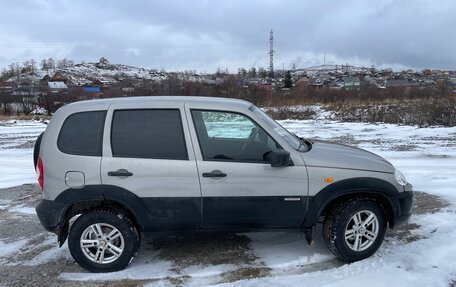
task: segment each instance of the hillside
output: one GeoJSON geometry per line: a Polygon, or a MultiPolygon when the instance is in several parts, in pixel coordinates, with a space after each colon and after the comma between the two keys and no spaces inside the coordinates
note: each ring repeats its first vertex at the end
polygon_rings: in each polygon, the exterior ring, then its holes
{"type": "Polygon", "coordinates": [[[25,80],[38,81],[47,75],[51,76],[58,71],[68,80],[68,84],[76,86],[80,86],[89,84],[96,80],[102,80],[111,83],[128,79],[140,79],[158,81],[163,80],[167,78],[167,74],[163,72],[159,72],[155,70],[148,69],[129,66],[121,64],[112,64],[106,58],[101,58],[99,62],[93,63],[82,63],[61,69],[48,69],[50,70],[37,69],[32,72],[22,73],[17,76],[10,77],[7,81],[22,82],[25,80]]]}

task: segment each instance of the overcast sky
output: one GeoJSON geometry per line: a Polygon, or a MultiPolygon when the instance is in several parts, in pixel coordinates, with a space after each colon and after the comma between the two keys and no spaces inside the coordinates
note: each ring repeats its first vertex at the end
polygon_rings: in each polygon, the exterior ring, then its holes
{"type": "Polygon", "coordinates": [[[299,68],[323,64],[325,53],[327,64],[349,64],[380,67],[424,69],[433,68],[456,70],[456,0],[332,0],[295,1],[277,0],[250,0],[132,1],[70,1],[20,0],[14,1],[2,1],[0,13],[0,67],[5,67],[12,62],[20,62],[32,58],[39,59],[51,57],[58,59],[65,57],[76,61],[96,61],[103,56],[112,62],[171,71],[189,69],[212,72],[219,68],[227,68],[234,73],[238,67],[269,67],[269,30],[274,29],[275,68],[291,68],[294,63],[299,68]]]}

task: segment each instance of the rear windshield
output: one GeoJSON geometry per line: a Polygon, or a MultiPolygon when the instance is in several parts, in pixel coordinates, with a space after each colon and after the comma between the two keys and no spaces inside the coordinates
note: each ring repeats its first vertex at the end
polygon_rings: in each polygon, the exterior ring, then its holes
{"type": "Polygon", "coordinates": [[[73,114],[67,117],[60,131],[57,143],[58,149],[64,153],[77,155],[90,156],[102,156],[102,141],[105,119],[106,115],[106,111],[91,111],[89,112],[82,112],[73,114]]]}

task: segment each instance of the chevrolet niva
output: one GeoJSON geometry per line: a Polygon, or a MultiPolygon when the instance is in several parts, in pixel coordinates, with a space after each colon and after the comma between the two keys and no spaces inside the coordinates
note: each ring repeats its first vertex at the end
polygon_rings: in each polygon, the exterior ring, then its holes
{"type": "Polygon", "coordinates": [[[202,97],[136,97],[85,101],[69,104],[59,109],[35,144],[34,160],[43,197],[36,210],[42,225],[49,231],[56,233],[61,247],[67,238],[70,252],[79,265],[92,272],[109,272],[124,269],[135,256],[140,246],[141,234],[145,232],[207,231],[227,230],[238,231],[291,229],[302,230],[309,245],[312,240],[312,229],[318,223],[323,223],[323,237],[330,251],[343,261],[352,262],[366,258],[374,254],[383,241],[387,226],[393,228],[410,217],[413,197],[412,187],[401,173],[383,158],[367,151],[339,144],[301,138],[288,131],[252,104],[242,100],[202,97]]]}

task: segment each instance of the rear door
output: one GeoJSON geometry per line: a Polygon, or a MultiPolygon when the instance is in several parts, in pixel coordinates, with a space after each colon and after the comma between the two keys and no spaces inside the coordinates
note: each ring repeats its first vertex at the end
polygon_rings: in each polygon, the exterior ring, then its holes
{"type": "Polygon", "coordinates": [[[149,106],[142,104],[141,110],[134,106],[125,106],[111,105],[108,111],[101,168],[102,182],[105,187],[105,193],[109,194],[109,186],[119,187],[139,197],[146,208],[152,221],[149,226],[155,231],[178,230],[190,230],[199,228],[201,219],[201,195],[195,159],[189,138],[188,126],[183,111],[183,104],[179,106],[156,102],[149,106]]]}
{"type": "Polygon", "coordinates": [[[242,113],[201,109],[188,105],[187,115],[191,115],[193,123],[192,137],[197,139],[194,143],[201,184],[203,200],[203,214],[202,227],[206,229],[295,228],[301,225],[305,216],[307,201],[307,172],[298,155],[293,166],[274,168],[265,159],[265,154],[273,150],[282,147],[262,127],[249,117],[242,113]]]}

